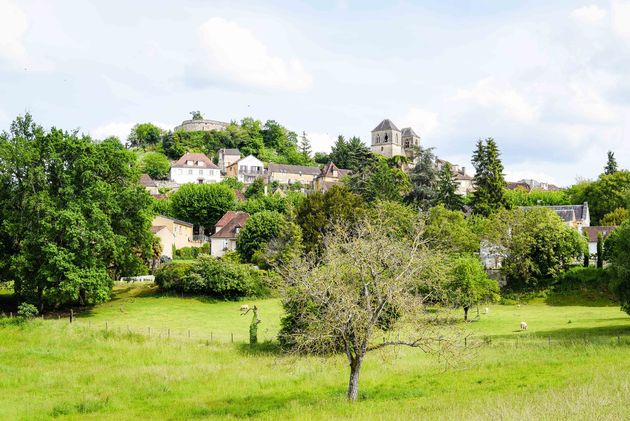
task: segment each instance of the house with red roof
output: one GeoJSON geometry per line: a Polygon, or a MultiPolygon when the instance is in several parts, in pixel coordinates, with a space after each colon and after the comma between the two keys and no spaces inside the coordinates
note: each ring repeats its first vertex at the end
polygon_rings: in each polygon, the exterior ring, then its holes
{"type": "Polygon", "coordinates": [[[206,183],[221,182],[221,176],[219,167],[212,162],[204,153],[186,153],[178,161],[171,163],[170,179],[178,184],[193,183],[197,183],[201,184],[206,183]]]}
{"type": "Polygon", "coordinates": [[[211,246],[211,255],[217,257],[223,256],[226,252],[236,250],[236,240],[240,232],[250,215],[248,213],[241,211],[228,211],[223,216],[215,225],[214,234],[210,236],[211,246]]]}

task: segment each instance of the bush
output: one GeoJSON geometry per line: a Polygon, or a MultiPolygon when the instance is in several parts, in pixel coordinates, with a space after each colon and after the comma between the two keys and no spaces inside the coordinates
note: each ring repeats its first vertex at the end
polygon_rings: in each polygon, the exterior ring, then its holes
{"type": "Polygon", "coordinates": [[[17,311],[17,315],[20,319],[24,320],[28,320],[33,318],[38,314],[38,310],[37,309],[34,305],[24,302],[18,306],[17,311]]]}
{"type": "Polygon", "coordinates": [[[161,266],[155,273],[155,283],[162,289],[166,291],[171,291],[184,292],[184,279],[188,274],[192,267],[191,263],[170,262],[161,266]]]}
{"type": "Polygon", "coordinates": [[[574,267],[562,274],[558,279],[554,286],[554,290],[559,291],[576,291],[586,289],[591,289],[603,291],[608,291],[610,286],[611,278],[610,272],[604,269],[595,267],[583,267],[574,267]]]}

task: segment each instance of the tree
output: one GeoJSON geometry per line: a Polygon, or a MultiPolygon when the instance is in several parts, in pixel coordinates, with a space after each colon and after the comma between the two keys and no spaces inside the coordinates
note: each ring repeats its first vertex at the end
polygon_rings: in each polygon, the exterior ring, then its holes
{"type": "Polygon", "coordinates": [[[616,208],[616,209],[604,215],[600,221],[600,225],[605,226],[618,226],[622,224],[626,220],[630,218],[630,214],[626,208],[616,208]]]}
{"type": "Polygon", "coordinates": [[[363,197],[366,202],[373,202],[379,200],[401,201],[409,192],[411,187],[408,175],[399,168],[390,168],[385,157],[372,155],[372,158],[364,162],[363,166],[348,177],[347,184],[351,191],[363,197]]]}
{"type": "Polygon", "coordinates": [[[227,211],[235,208],[235,194],[233,190],[226,185],[221,183],[205,184],[195,184],[189,183],[181,186],[177,192],[171,197],[171,208],[174,215],[183,220],[205,228],[213,227],[216,223],[227,211]]]}
{"type": "Polygon", "coordinates": [[[17,117],[11,125],[10,131],[0,134],[0,264],[0,281],[14,280],[14,291],[19,300],[37,305],[41,309],[72,304],[85,305],[99,303],[108,299],[114,280],[122,276],[144,274],[152,255],[153,236],[150,231],[151,217],[151,197],[139,183],[139,173],[135,155],[126,149],[116,139],[96,142],[89,138],[54,128],[46,131],[34,122],[31,115],[27,113],[24,117],[17,117]]]}
{"type": "Polygon", "coordinates": [[[166,156],[160,153],[156,152],[147,152],[142,158],[142,171],[147,174],[153,179],[158,179],[160,180],[168,178],[170,169],[170,162],[166,156]]]}
{"type": "Polygon", "coordinates": [[[262,177],[257,177],[250,185],[245,192],[245,197],[249,199],[252,198],[257,198],[261,197],[265,195],[265,188],[264,181],[262,177]]]}
{"type": "Polygon", "coordinates": [[[310,140],[307,137],[305,132],[302,133],[300,144],[300,151],[303,156],[305,160],[310,160],[311,148],[310,140]]]}
{"type": "Polygon", "coordinates": [[[331,161],[330,156],[329,154],[321,152],[315,152],[313,159],[316,163],[323,165],[324,165],[331,161]]]}
{"type": "Polygon", "coordinates": [[[358,171],[368,162],[372,159],[373,155],[368,146],[358,137],[354,136],[349,139],[347,144],[348,152],[348,159],[345,166],[335,163],[340,168],[344,168],[353,171],[358,171]]]}
{"type": "Polygon", "coordinates": [[[295,259],[279,269],[283,280],[279,286],[286,307],[309,307],[315,311],[300,312],[298,323],[302,329],[291,334],[295,352],[328,354],[341,347],[349,363],[348,400],[355,401],[358,396],[361,366],[368,352],[390,346],[407,346],[445,355],[455,351],[448,323],[435,323],[435,318],[443,317],[443,313],[431,314],[426,308],[440,292],[433,296],[430,291],[440,289],[435,276],[444,266],[444,257],[425,246],[421,239],[421,223],[416,225],[418,232],[408,241],[401,241],[381,230],[380,224],[365,219],[352,230],[337,225],[327,236],[321,261],[317,265],[307,258],[295,259]],[[385,328],[383,322],[397,315],[385,328]],[[419,293],[419,288],[428,292],[419,293]]]}
{"type": "Polygon", "coordinates": [[[198,111],[192,111],[188,114],[191,114],[192,118],[192,120],[203,120],[203,116],[201,112],[197,110],[198,111]]]}
{"type": "Polygon", "coordinates": [[[428,244],[432,247],[440,249],[452,254],[469,253],[475,253],[479,252],[480,246],[480,239],[479,235],[475,233],[470,223],[465,217],[464,213],[460,211],[449,210],[441,204],[430,209],[424,232],[428,244]]]}
{"type": "Polygon", "coordinates": [[[604,255],[603,248],[604,244],[603,237],[601,232],[599,232],[597,238],[597,267],[599,268],[603,268],[604,255]]]}
{"type": "Polygon", "coordinates": [[[497,145],[493,138],[488,138],[484,141],[480,140],[477,142],[476,149],[473,154],[472,161],[476,171],[473,181],[475,188],[472,198],[471,204],[475,213],[487,216],[501,208],[510,206],[505,197],[505,183],[503,171],[503,165],[500,159],[500,153],[497,145]]]}
{"type": "Polygon", "coordinates": [[[335,143],[332,147],[329,157],[332,162],[336,164],[339,168],[343,168],[348,169],[350,158],[350,148],[343,135],[339,135],[335,143]]]}
{"type": "Polygon", "coordinates": [[[458,186],[455,180],[455,176],[452,170],[452,166],[449,162],[445,162],[442,168],[437,175],[437,201],[442,204],[447,208],[453,210],[461,210],[463,207],[463,200],[461,195],[457,193],[458,186]]]}
{"type": "Polygon", "coordinates": [[[409,164],[409,161],[407,157],[402,155],[396,155],[389,158],[388,159],[388,165],[393,168],[404,169],[405,166],[409,164]]]}
{"type": "Polygon", "coordinates": [[[501,250],[504,257],[502,266],[508,282],[508,287],[514,289],[536,289],[547,286],[554,279],[580,258],[587,252],[587,246],[586,239],[577,230],[567,226],[557,214],[548,208],[537,207],[527,209],[501,210],[491,216],[485,226],[484,239],[488,244],[492,244],[496,249],[501,250]]]}
{"type": "Polygon", "coordinates": [[[274,211],[262,211],[251,216],[246,222],[237,239],[236,250],[245,262],[251,262],[256,252],[263,251],[271,240],[279,236],[287,222],[283,215],[274,211]]]}
{"type": "Polygon", "coordinates": [[[417,162],[410,174],[411,190],[407,196],[406,201],[416,204],[421,210],[427,210],[435,204],[438,196],[438,179],[435,164],[436,159],[432,148],[418,148],[417,162]]]}
{"type": "Polygon", "coordinates": [[[482,302],[495,301],[499,300],[499,286],[497,282],[488,278],[483,266],[477,257],[469,255],[464,255],[454,259],[452,269],[451,281],[448,283],[447,288],[451,303],[464,309],[464,320],[468,321],[468,312],[470,308],[482,302]]]}
{"type": "Polygon", "coordinates": [[[151,123],[143,123],[141,124],[136,124],[132,129],[127,139],[129,146],[134,147],[144,147],[158,144],[161,140],[163,130],[151,123]]]}
{"type": "Polygon", "coordinates": [[[528,190],[520,186],[515,189],[505,191],[505,197],[510,207],[529,206],[549,206],[568,205],[573,204],[569,195],[565,190],[528,190]]]}
{"type": "Polygon", "coordinates": [[[604,170],[604,174],[609,175],[613,174],[618,171],[618,168],[616,158],[615,159],[614,154],[612,151],[608,151],[607,154],[607,163],[604,170]]]}
{"type": "Polygon", "coordinates": [[[607,214],[614,211],[618,208],[625,208],[628,202],[630,195],[630,171],[621,170],[609,175],[603,174],[595,181],[589,182],[580,182],[570,188],[568,192],[574,204],[588,203],[591,221],[591,225],[599,225],[603,217],[607,214]]]}
{"type": "Polygon", "coordinates": [[[605,253],[610,264],[610,268],[613,275],[613,288],[623,310],[630,315],[630,221],[627,220],[607,237],[605,244],[605,253]]]}

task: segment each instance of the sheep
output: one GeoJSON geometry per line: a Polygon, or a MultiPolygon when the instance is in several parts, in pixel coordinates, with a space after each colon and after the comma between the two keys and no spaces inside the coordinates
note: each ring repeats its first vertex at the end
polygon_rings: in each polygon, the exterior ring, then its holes
{"type": "Polygon", "coordinates": [[[520,325],[520,329],[523,330],[527,330],[528,325],[527,324],[525,321],[521,321],[520,325]]]}
{"type": "Polygon", "coordinates": [[[245,304],[244,304],[240,306],[240,310],[241,312],[248,311],[249,309],[249,305],[245,304]]]}
{"type": "Polygon", "coordinates": [[[489,309],[490,308],[486,307],[484,309],[484,314],[487,314],[485,315],[489,314],[489,309]]]}

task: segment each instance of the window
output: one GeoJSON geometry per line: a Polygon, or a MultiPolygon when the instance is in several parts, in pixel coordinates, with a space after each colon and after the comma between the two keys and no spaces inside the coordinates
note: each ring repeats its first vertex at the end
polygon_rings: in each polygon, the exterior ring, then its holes
{"type": "Polygon", "coordinates": [[[384,143],[387,143],[388,141],[388,134],[385,134],[384,139],[384,143]]]}
{"type": "Polygon", "coordinates": [[[193,165],[193,161],[191,160],[187,160],[186,163],[186,165],[193,165]]]}
{"type": "Polygon", "coordinates": [[[191,169],[189,169],[188,172],[189,175],[192,175],[193,174],[193,170],[191,169]]]}
{"type": "Polygon", "coordinates": [[[183,171],[181,168],[179,169],[178,170],[178,175],[182,175],[183,171]]]}
{"type": "Polygon", "coordinates": [[[200,169],[199,171],[199,175],[203,175],[204,172],[203,169],[200,169]]]}

